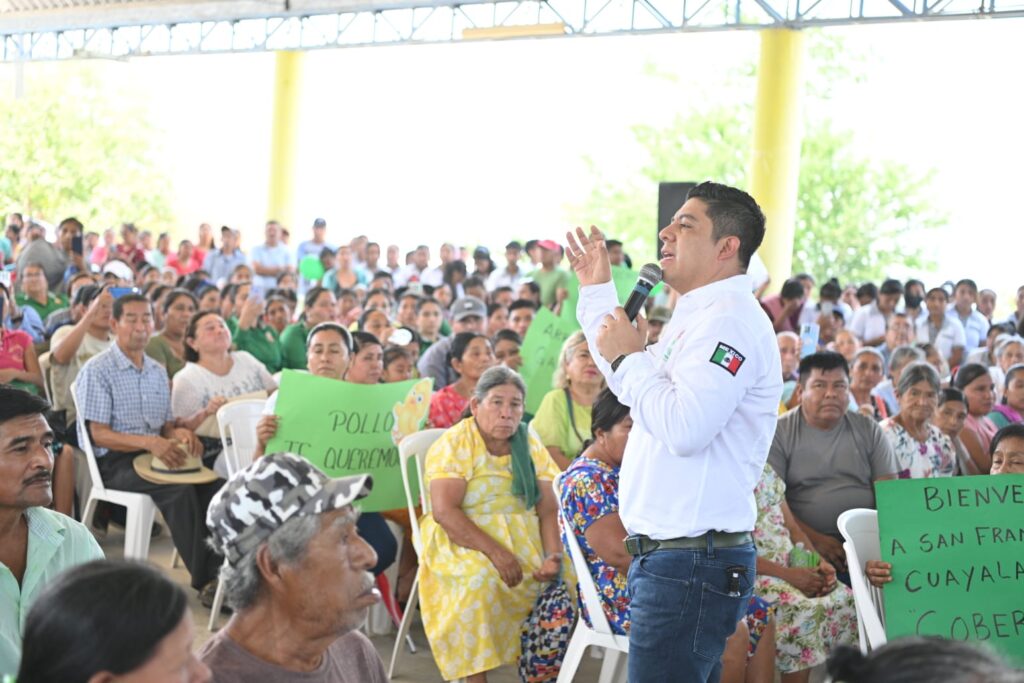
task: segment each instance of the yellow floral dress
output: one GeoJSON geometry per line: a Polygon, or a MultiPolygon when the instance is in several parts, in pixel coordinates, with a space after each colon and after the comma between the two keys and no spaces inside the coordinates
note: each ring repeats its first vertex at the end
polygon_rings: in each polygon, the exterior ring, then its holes
{"type": "MultiPolygon", "coordinates": [[[[509,589],[485,554],[455,544],[429,514],[420,519],[424,550],[420,561],[420,599],[424,626],[436,662],[445,680],[453,680],[516,662],[520,649],[520,630],[543,586],[531,576],[540,566],[544,555],[536,509],[527,510],[521,498],[512,494],[511,456],[490,456],[472,416],[454,425],[440,437],[426,454],[424,480],[427,488],[433,480],[459,478],[468,483],[461,509],[472,522],[518,557],[525,578],[517,587],[509,589]]],[[[529,446],[540,487],[550,487],[559,470],[536,434],[530,429],[529,446]]]]}

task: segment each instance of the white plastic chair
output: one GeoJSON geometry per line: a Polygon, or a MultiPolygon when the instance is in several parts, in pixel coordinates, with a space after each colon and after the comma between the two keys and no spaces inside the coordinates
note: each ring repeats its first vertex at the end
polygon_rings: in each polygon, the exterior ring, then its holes
{"type": "Polygon", "coordinates": [[[852,509],[841,514],[838,519],[838,529],[846,541],[843,545],[845,552],[853,590],[858,621],[859,642],[862,653],[866,654],[886,644],[885,623],[882,590],[871,585],[865,574],[865,562],[872,560],[881,560],[880,544],[877,511],[868,509],[852,509]]]}
{"type": "Polygon", "coordinates": [[[53,400],[53,395],[51,379],[51,357],[49,351],[39,355],[38,360],[43,380],[43,385],[45,397],[52,406],[53,400]]]}
{"type": "MultiPolygon", "coordinates": [[[[614,634],[605,615],[602,603],[585,558],[570,525],[559,504],[559,525],[565,532],[566,548],[571,559],[578,581],[580,593],[591,621],[589,626],[580,614],[577,621],[557,679],[557,683],[571,683],[581,662],[587,646],[607,648],[599,682],[612,681],[620,676],[624,677],[625,671],[619,671],[619,653],[629,653],[629,636],[614,634]]],[[[552,482],[556,500],[560,500],[562,474],[552,482]]]]}
{"type": "MultiPolygon", "coordinates": [[[[416,502],[413,497],[409,469],[410,459],[415,463],[416,480],[419,485],[419,504],[424,515],[430,513],[429,497],[423,486],[423,476],[425,455],[434,442],[444,433],[444,429],[427,429],[409,435],[402,439],[398,446],[402,479],[407,501],[408,512],[410,517],[413,546],[418,558],[422,555],[422,540],[418,519],[415,512],[416,502]]],[[[388,678],[392,679],[402,643],[409,639],[410,648],[414,654],[415,649],[408,636],[411,623],[417,610],[418,596],[419,571],[417,571],[399,628],[392,654],[388,671],[388,678]]]]}
{"type": "MultiPolygon", "coordinates": [[[[225,464],[229,476],[251,464],[257,446],[256,427],[266,403],[266,399],[245,399],[224,404],[217,412],[216,416],[222,444],[225,464]]],[[[212,606],[208,628],[211,632],[215,630],[224,599],[224,583],[219,581],[212,606]]]]}
{"type": "Polygon", "coordinates": [[[72,384],[70,392],[78,416],[76,420],[80,446],[86,456],[92,486],[82,516],[82,523],[89,527],[98,501],[104,501],[127,508],[124,554],[125,559],[146,560],[148,556],[152,526],[156,510],[155,504],[150,496],[146,494],[112,489],[105,486],[99,471],[95,454],[76,393],[76,386],[72,384]]]}

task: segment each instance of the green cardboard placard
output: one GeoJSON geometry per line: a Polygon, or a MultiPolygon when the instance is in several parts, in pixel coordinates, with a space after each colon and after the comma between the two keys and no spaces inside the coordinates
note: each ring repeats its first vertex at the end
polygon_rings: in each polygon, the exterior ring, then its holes
{"type": "MultiPolygon", "coordinates": [[[[287,370],[282,375],[275,412],[280,419],[277,434],[266,446],[266,453],[285,451],[302,455],[332,478],[367,473],[373,475],[373,487],[370,495],[359,503],[362,510],[370,512],[407,508],[401,474],[397,443],[405,436],[421,429],[427,417],[433,380],[425,379],[374,385],[355,384],[287,370]]],[[[418,486],[414,475],[411,479],[414,501],[418,496],[418,486]]]]}
{"type": "Polygon", "coordinates": [[[525,410],[531,414],[535,414],[545,394],[551,390],[553,375],[558,365],[561,348],[566,340],[579,326],[573,327],[546,308],[542,308],[537,313],[527,332],[521,351],[523,362],[520,372],[527,387],[525,410]]]}
{"type": "MultiPolygon", "coordinates": [[[[579,280],[574,272],[570,272],[568,289],[569,297],[563,302],[559,316],[566,326],[575,330],[580,328],[577,318],[576,311],[579,298],[579,280]]],[[[615,287],[619,304],[623,305],[635,286],[637,281],[638,273],[624,266],[611,266],[612,281],[615,287]]]]}
{"type": "Polygon", "coordinates": [[[991,475],[983,476],[882,481],[876,487],[882,560],[892,563],[892,580],[883,590],[887,637],[892,638],[917,634],[986,642],[1019,666],[1024,666],[1024,475],[991,475]]]}

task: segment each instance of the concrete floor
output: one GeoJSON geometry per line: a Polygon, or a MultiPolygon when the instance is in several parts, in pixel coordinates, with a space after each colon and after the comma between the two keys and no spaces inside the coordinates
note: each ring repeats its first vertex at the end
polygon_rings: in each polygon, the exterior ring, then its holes
{"type": "MultiPolygon", "coordinates": [[[[189,575],[183,566],[176,569],[170,569],[173,546],[167,531],[151,541],[150,560],[186,589],[195,623],[195,649],[201,647],[211,636],[208,627],[210,611],[199,603],[196,591],[190,587],[189,575]]],[[[418,651],[412,655],[406,647],[398,661],[393,679],[397,683],[413,682],[420,683],[441,683],[443,680],[432,658],[429,646],[420,621],[416,619],[411,628],[411,635],[418,651]]],[[[123,558],[124,530],[112,525],[106,537],[98,540],[108,558],[123,558]]],[[[586,656],[576,676],[575,681],[597,681],[602,660],[586,656]]],[[[377,635],[370,637],[387,668],[395,638],[395,633],[387,635],[377,635]]],[[[520,680],[514,667],[503,667],[489,676],[489,683],[516,683],[520,680]]],[[[227,621],[226,615],[219,620],[221,625],[227,621]]]]}

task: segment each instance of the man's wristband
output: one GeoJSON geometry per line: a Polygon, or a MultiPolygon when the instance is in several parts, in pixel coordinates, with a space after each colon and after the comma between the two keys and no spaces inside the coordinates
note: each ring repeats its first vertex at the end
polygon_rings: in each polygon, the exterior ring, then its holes
{"type": "Polygon", "coordinates": [[[611,362],[611,366],[612,372],[615,372],[621,364],[626,358],[628,354],[621,354],[611,362]]]}

